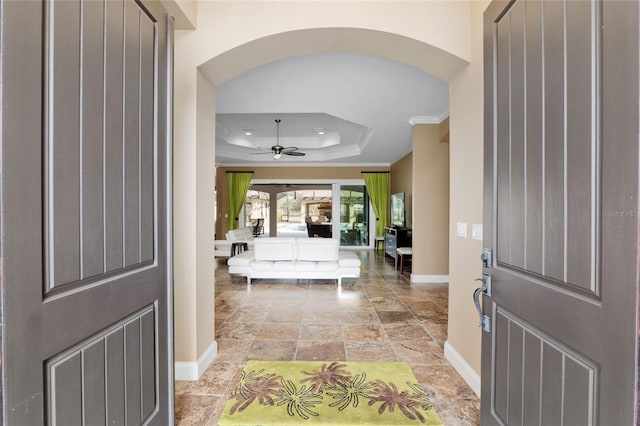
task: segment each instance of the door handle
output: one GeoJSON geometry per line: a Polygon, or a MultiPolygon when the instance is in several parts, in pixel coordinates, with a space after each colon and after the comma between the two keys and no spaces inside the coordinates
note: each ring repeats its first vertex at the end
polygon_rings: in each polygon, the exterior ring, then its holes
{"type": "Polygon", "coordinates": [[[476,288],[473,293],[473,300],[480,319],[479,324],[478,326],[481,327],[482,325],[482,321],[483,313],[481,308],[479,299],[482,292],[482,288],[476,288]]]}
{"type": "Polygon", "coordinates": [[[483,294],[490,296],[490,289],[491,277],[487,274],[483,274],[483,277],[475,280],[482,282],[482,286],[474,290],[473,295],[473,300],[477,311],[479,316],[479,327],[482,327],[483,331],[490,332],[490,318],[488,315],[484,315],[482,309],[480,305],[480,295],[483,294]]]}

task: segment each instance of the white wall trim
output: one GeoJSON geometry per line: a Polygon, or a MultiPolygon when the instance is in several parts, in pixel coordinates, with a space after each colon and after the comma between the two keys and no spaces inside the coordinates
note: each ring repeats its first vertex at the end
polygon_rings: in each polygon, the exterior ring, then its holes
{"type": "Polygon", "coordinates": [[[454,348],[447,340],[444,345],[444,353],[445,357],[452,365],[479,398],[481,391],[481,380],[480,376],[454,348]]]}
{"type": "Polygon", "coordinates": [[[422,275],[412,274],[410,279],[412,283],[449,283],[449,275],[422,275]]]}
{"type": "Polygon", "coordinates": [[[175,362],[175,380],[184,380],[193,381],[198,380],[217,355],[217,343],[215,340],[204,352],[200,357],[197,362],[175,362]]]}
{"type": "Polygon", "coordinates": [[[448,110],[443,113],[439,115],[427,116],[414,116],[410,117],[408,121],[411,126],[418,124],[439,124],[445,120],[450,115],[448,110]]]}
{"type": "Polygon", "coordinates": [[[175,380],[189,380],[191,381],[198,380],[197,367],[197,363],[191,362],[175,362],[175,380]]]}

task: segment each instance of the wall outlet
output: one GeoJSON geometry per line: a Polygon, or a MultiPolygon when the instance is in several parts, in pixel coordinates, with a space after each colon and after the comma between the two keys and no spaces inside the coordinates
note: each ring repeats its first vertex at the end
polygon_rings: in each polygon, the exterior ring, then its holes
{"type": "Polygon", "coordinates": [[[462,223],[458,222],[457,224],[456,231],[457,236],[465,238],[467,238],[467,223],[462,223]]]}
{"type": "Polygon", "coordinates": [[[471,238],[475,240],[483,240],[483,225],[481,224],[472,224],[471,238]]]}

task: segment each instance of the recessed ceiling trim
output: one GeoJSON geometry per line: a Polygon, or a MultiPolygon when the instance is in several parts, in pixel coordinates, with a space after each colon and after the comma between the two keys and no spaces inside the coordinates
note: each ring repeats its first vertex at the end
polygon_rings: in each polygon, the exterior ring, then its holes
{"type": "Polygon", "coordinates": [[[338,163],[316,162],[297,163],[293,161],[282,161],[282,159],[277,161],[272,161],[268,163],[255,162],[227,163],[227,162],[216,164],[216,167],[221,167],[225,168],[234,167],[289,167],[293,168],[300,167],[326,167],[330,168],[353,167],[389,167],[393,164],[388,162],[382,163],[338,163]]]}
{"type": "Polygon", "coordinates": [[[366,128],[362,136],[362,138],[359,144],[360,149],[363,150],[367,146],[376,130],[371,128],[366,128]]]}
{"type": "Polygon", "coordinates": [[[439,124],[445,120],[449,115],[449,111],[445,111],[444,113],[439,116],[414,116],[410,117],[408,121],[411,126],[418,124],[439,124]]]}
{"type": "MultiPolygon", "coordinates": [[[[347,164],[362,162],[392,164],[399,155],[411,150],[412,138],[412,125],[424,122],[438,124],[448,116],[448,88],[446,82],[401,63],[396,63],[379,57],[346,53],[342,54],[310,54],[275,61],[238,76],[216,89],[216,124],[225,129],[225,133],[216,134],[216,160],[218,164],[233,163],[271,163],[274,159],[253,154],[261,149],[275,145],[273,126],[273,118],[282,119],[281,145],[298,147],[307,153],[306,157],[293,160],[298,165],[325,162],[347,164]],[[340,134],[340,139],[327,143],[326,138],[332,133],[340,134]],[[322,69],[331,63],[332,74],[322,69]],[[253,134],[248,136],[244,133],[250,129],[253,134]],[[383,93],[385,102],[379,102],[383,93]]],[[[275,166],[288,164],[281,158],[275,166]]]]}

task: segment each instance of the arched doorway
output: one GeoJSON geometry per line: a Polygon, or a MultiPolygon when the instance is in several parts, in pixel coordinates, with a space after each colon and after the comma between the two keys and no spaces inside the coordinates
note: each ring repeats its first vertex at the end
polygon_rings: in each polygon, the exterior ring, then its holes
{"type": "Polygon", "coordinates": [[[215,126],[210,120],[215,111],[215,86],[245,71],[274,60],[302,54],[336,52],[365,54],[405,63],[448,80],[467,65],[468,43],[464,29],[468,26],[468,5],[442,4],[438,2],[426,2],[414,8],[400,8],[395,5],[370,3],[362,10],[345,9],[345,2],[321,6],[323,13],[314,13],[315,4],[301,4],[289,14],[275,16],[267,22],[262,18],[274,12],[261,9],[273,6],[269,2],[233,6],[238,8],[253,7],[246,15],[237,11],[213,11],[224,2],[205,2],[199,10],[197,31],[179,33],[176,38],[175,93],[176,102],[175,115],[176,152],[174,185],[180,208],[176,213],[176,360],[194,363],[210,354],[215,355],[215,342],[212,338],[213,308],[197,304],[202,300],[210,300],[214,290],[205,283],[213,282],[213,260],[206,255],[207,248],[213,246],[213,222],[224,218],[214,217],[213,198],[213,188],[207,188],[214,179],[211,162],[214,155],[212,143],[215,137],[215,126]],[[405,17],[389,24],[387,16],[405,17]],[[368,16],[368,20],[362,20],[363,13],[368,16]],[[414,20],[420,15],[420,23],[414,20]]]}

